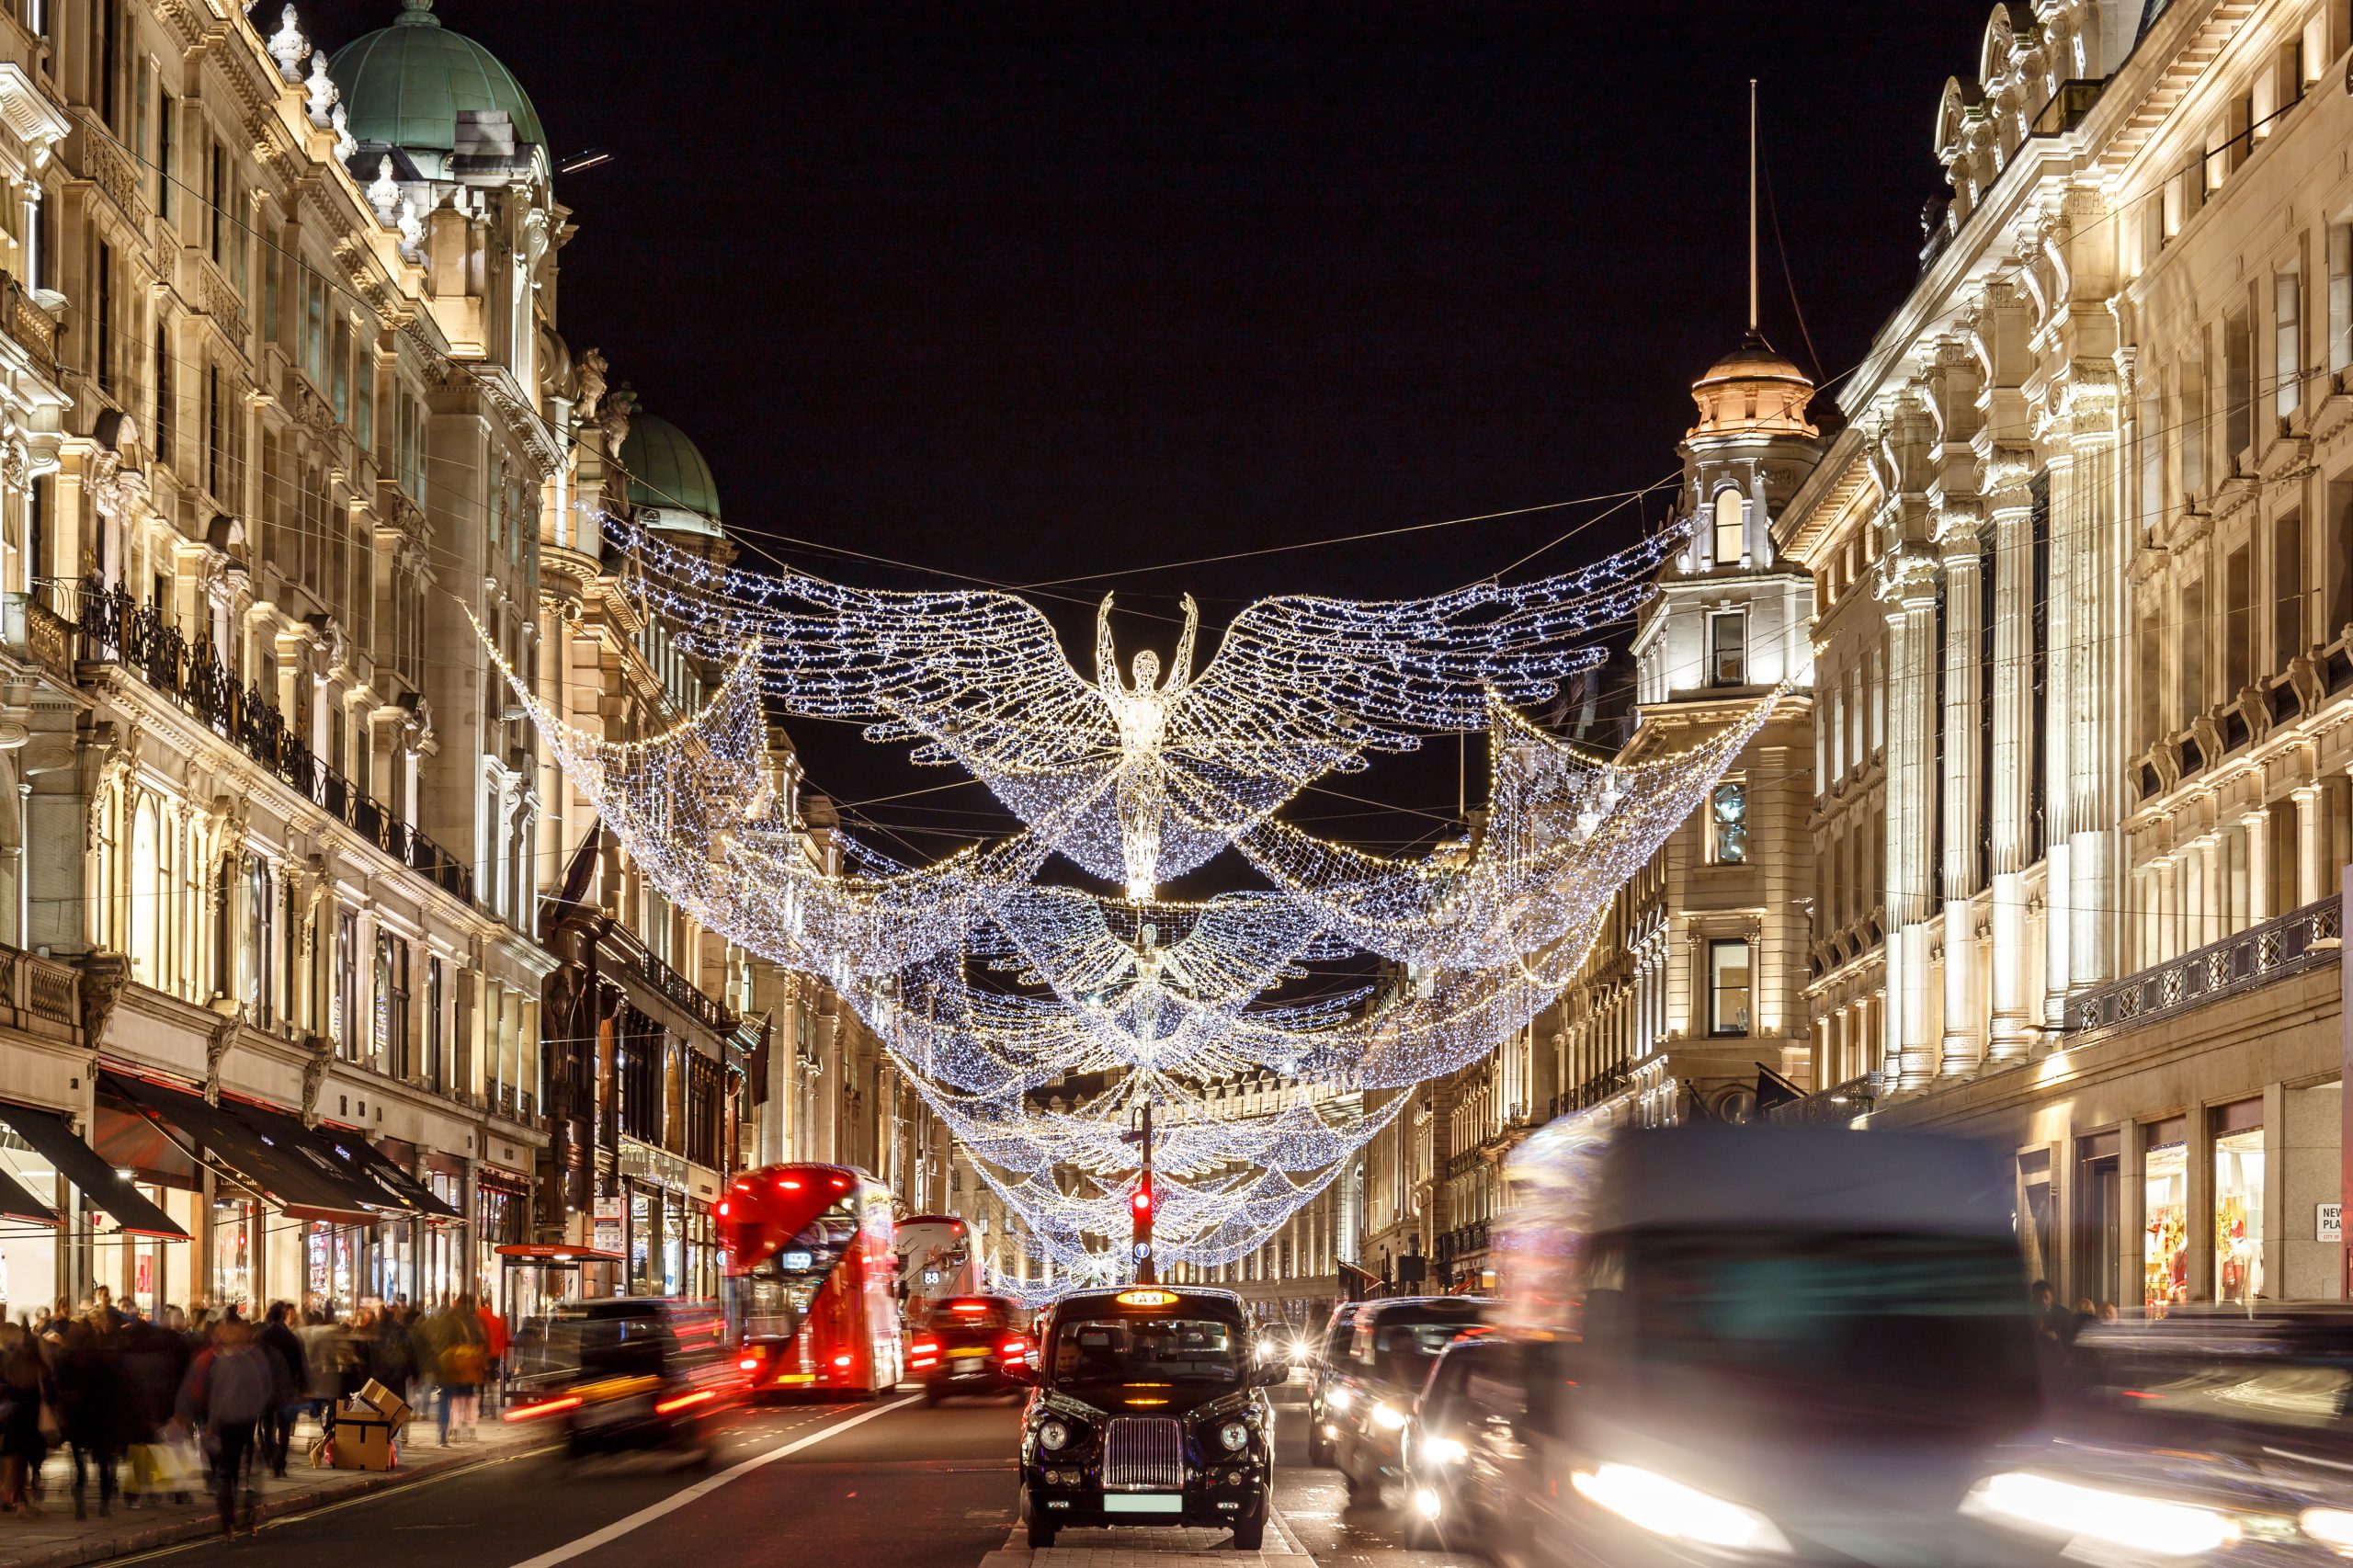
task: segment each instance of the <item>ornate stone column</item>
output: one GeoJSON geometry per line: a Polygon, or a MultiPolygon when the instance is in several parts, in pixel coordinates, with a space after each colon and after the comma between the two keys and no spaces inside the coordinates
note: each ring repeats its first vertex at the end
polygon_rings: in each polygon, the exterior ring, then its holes
{"type": "Polygon", "coordinates": [[[1995,1062],[2020,1060],[2027,1056],[2038,1019],[2027,983],[2028,885],[2031,844],[2028,747],[2031,728],[2031,621],[2034,588],[2029,479],[2033,459],[2030,447],[1997,444],[1983,464],[1995,549],[1994,662],[1991,775],[1991,1008],[1986,1057],[1995,1062]]]}
{"type": "Polygon", "coordinates": [[[2326,823],[2320,811],[2322,793],[2318,783],[2306,783],[2293,791],[2297,820],[2298,873],[2296,898],[2297,907],[2313,903],[2326,892],[2326,823]]]}
{"type": "Polygon", "coordinates": [[[1897,1088],[1924,1087],[1935,1075],[1937,1062],[1930,1032],[1928,920],[1932,906],[1932,854],[1936,817],[1932,734],[1937,646],[1935,629],[1938,564],[1924,548],[1900,544],[1882,559],[1879,596],[1888,607],[1889,652],[1885,753],[1888,980],[1895,1023],[1897,1088]]]}
{"type": "Polygon", "coordinates": [[[2261,923],[2277,914],[2272,886],[2269,812],[2258,808],[2245,813],[2241,819],[2247,858],[2247,922],[2249,926],[2261,923]]]}
{"type": "Polygon", "coordinates": [[[1943,732],[1942,875],[1944,931],[1944,1024],[1939,1071],[1946,1075],[1964,1075],[1977,1071],[1986,1052],[1976,1020],[1976,924],[1972,902],[1979,885],[1979,778],[1982,767],[1980,708],[1981,570],[1974,506],[1949,503],[1938,520],[1943,551],[1945,619],[1943,732]]]}

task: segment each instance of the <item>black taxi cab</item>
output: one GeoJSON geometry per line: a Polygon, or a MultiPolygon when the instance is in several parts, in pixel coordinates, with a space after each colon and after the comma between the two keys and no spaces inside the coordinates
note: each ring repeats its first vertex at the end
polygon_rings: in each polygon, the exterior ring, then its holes
{"type": "Polygon", "coordinates": [[[1230,1291],[1157,1285],[1072,1293],[1058,1301],[1037,1324],[1035,1357],[1013,1374],[1033,1388],[1024,1413],[1020,1463],[1023,1517],[1032,1549],[1050,1547],[1060,1529],[1072,1527],[1194,1525],[1229,1528],[1237,1549],[1259,1550],[1268,1513],[1275,1415],[1264,1387],[1287,1376],[1288,1367],[1254,1357],[1250,1319],[1241,1298],[1230,1291]]]}

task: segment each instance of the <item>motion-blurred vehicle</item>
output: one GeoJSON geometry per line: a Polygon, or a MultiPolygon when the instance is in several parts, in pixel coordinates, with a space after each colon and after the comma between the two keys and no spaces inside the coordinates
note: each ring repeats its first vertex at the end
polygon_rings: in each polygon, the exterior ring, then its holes
{"type": "Polygon", "coordinates": [[[925,1326],[909,1329],[909,1369],[922,1382],[926,1403],[935,1405],[951,1394],[995,1393],[1022,1387],[1029,1380],[1015,1375],[1015,1369],[1028,1366],[1029,1341],[1018,1324],[1017,1304],[1004,1297],[972,1295],[949,1298],[936,1304],[925,1326]]]}
{"type": "Polygon", "coordinates": [[[948,1215],[917,1215],[897,1221],[893,1233],[904,1324],[911,1330],[929,1324],[943,1303],[955,1299],[980,1294],[981,1283],[967,1226],[961,1219],[948,1215]]]}
{"type": "Polygon", "coordinates": [[[1344,1301],[1336,1305],[1320,1332],[1303,1342],[1308,1353],[1309,1387],[1307,1454],[1311,1465],[1328,1468],[1334,1461],[1332,1438],[1325,1435],[1327,1397],[1339,1375],[1337,1360],[1347,1346],[1359,1302],[1344,1301]]]}
{"type": "Polygon", "coordinates": [[[1402,1438],[1415,1403],[1437,1358],[1457,1335],[1480,1324],[1483,1311],[1494,1303],[1480,1298],[1433,1296],[1392,1299],[1359,1303],[1324,1391],[1322,1436],[1329,1442],[1333,1463],[1341,1471],[1350,1501],[1379,1501],[1385,1483],[1404,1480],[1402,1438]]]}
{"type": "Polygon", "coordinates": [[[1020,1459],[1022,1513],[1031,1548],[1043,1550],[1067,1526],[1197,1525],[1231,1528],[1235,1548],[1256,1551],[1263,1540],[1273,1461],[1273,1407],[1261,1387],[1279,1375],[1254,1361],[1245,1305],[1233,1292],[1185,1287],[1145,1286],[1066,1294],[1040,1317],[1033,1367],[1020,1373],[1035,1385],[1023,1415],[1020,1459]]]}
{"type": "Polygon", "coordinates": [[[529,1338],[531,1356],[512,1382],[505,1421],[545,1421],[562,1430],[569,1455],[675,1447],[688,1450],[695,1463],[708,1462],[712,1450],[703,1425],[710,1417],[742,1403],[745,1381],[733,1363],[727,1327],[718,1302],[672,1298],[627,1297],[562,1302],[529,1338]]]}
{"type": "Polygon", "coordinates": [[[893,1388],[905,1370],[890,1190],[853,1167],[810,1164],[769,1166],[738,1175],[713,1205],[714,1222],[724,1252],[723,1301],[740,1369],[757,1394],[845,1392],[873,1396],[893,1388]]]}
{"type": "Polygon", "coordinates": [[[2334,1303],[2178,1309],[2161,1320],[2086,1325],[2070,1355],[2070,1388],[2058,1419],[2062,1439],[2036,1462],[1988,1478],[1970,1495],[1970,1511],[2024,1540],[2063,1544],[2083,1536],[2171,1559],[2324,1565],[2353,1554],[2353,1307],[2334,1303]]]}
{"type": "Polygon", "coordinates": [[[2054,1564],[2068,1541],[2086,1537],[2086,1561],[2112,1565],[2127,1559],[2091,1525],[2054,1544],[2026,1539],[1986,1522],[1971,1497],[2049,1449],[2027,1283],[2012,1221],[2015,1175],[2000,1152],[1954,1138],[1813,1126],[1703,1124],[1617,1131],[1573,1118],[1538,1131],[1517,1150],[1507,1176],[1519,1198],[1504,1219],[1500,1334],[1520,1346],[1525,1405],[1487,1413],[1467,1432],[1463,1507],[1477,1517],[1484,1551],[1517,1566],[1820,1562],[1933,1565],[2054,1564]]]}
{"type": "Polygon", "coordinates": [[[1481,1485],[1468,1474],[1473,1453],[1466,1437],[1490,1412],[1509,1403],[1520,1387],[1521,1346],[1513,1341],[1483,1333],[1460,1336],[1449,1343],[1432,1367],[1401,1438],[1409,1546],[1420,1550],[1438,1542],[1453,1551],[1476,1551],[1483,1523],[1473,1506],[1493,1499],[1493,1485],[1481,1485]]]}

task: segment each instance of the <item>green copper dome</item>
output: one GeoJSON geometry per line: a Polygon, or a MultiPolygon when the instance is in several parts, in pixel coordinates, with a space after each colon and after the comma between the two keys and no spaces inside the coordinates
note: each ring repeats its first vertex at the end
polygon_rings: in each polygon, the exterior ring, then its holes
{"type": "Polygon", "coordinates": [[[504,111],[511,118],[517,144],[545,145],[544,133],[533,106],[511,73],[483,46],[443,27],[432,13],[433,0],[403,0],[404,11],[393,25],[365,35],[333,54],[328,74],[338,88],[353,137],[404,149],[453,152],[457,115],[460,110],[504,111]]]}
{"type": "Polygon", "coordinates": [[[633,415],[619,458],[629,477],[628,498],[631,506],[640,510],[651,527],[714,534],[721,533],[721,505],[712,474],[703,456],[688,437],[674,425],[655,416],[633,415]]]}

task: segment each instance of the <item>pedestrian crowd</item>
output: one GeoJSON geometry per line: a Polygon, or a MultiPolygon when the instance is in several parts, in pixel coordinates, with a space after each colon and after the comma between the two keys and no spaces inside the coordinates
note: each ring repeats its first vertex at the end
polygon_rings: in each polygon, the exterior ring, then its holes
{"type": "Polygon", "coordinates": [[[121,1307],[103,1285],[78,1307],[66,1301],[9,1322],[0,1308],[0,1513],[32,1517],[49,1506],[43,1466],[60,1449],[71,1455],[71,1503],[76,1518],[87,1517],[94,1474],[98,1513],[188,1500],[196,1489],[208,1486],[217,1500],[223,1537],[252,1522],[253,1484],[261,1469],[284,1478],[304,1418],[331,1438],[337,1408],[374,1381],[414,1406],[432,1405],[440,1445],[474,1437],[483,1389],[494,1385],[510,1346],[506,1324],[490,1307],[459,1296],[429,1310],[401,1300],[338,1312],[331,1301],[274,1302],[257,1324],[236,1303],[191,1311],[167,1304],[149,1315],[121,1307]]]}

